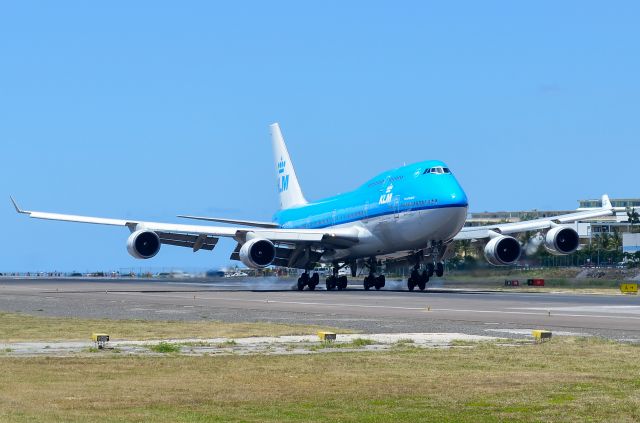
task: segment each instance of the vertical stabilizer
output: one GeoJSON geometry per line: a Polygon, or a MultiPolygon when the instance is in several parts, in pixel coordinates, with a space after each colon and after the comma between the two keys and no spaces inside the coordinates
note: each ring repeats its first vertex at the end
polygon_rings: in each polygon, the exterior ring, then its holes
{"type": "Polygon", "coordinates": [[[280,200],[280,208],[285,209],[296,206],[303,205],[307,203],[303,195],[291,160],[278,123],[273,123],[270,127],[272,138],[274,157],[276,168],[277,183],[280,200]]]}

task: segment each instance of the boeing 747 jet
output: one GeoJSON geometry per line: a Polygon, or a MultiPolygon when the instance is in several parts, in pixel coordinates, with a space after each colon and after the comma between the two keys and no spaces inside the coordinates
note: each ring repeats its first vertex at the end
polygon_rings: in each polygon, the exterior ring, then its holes
{"type": "Polygon", "coordinates": [[[520,222],[474,227],[464,227],[468,208],[467,196],[449,167],[443,162],[434,160],[424,161],[384,172],[372,178],[353,191],[314,202],[306,201],[278,124],[274,123],[271,128],[280,210],[275,214],[272,223],[212,217],[178,216],[187,219],[227,224],[222,226],[162,223],[125,219],[102,218],[22,210],[12,198],[16,211],[34,218],[127,227],[130,232],[127,242],[127,251],[136,259],[152,259],[164,244],[190,248],[194,251],[213,250],[220,237],[232,238],[238,243],[230,258],[253,268],[263,268],[274,265],[305,270],[298,280],[297,288],[314,290],[320,282],[319,273],[309,273],[319,263],[331,264],[334,272],[326,280],[326,288],[342,290],[348,286],[348,278],[337,272],[348,265],[354,278],[359,268],[365,270],[364,289],[379,289],[385,286],[385,276],[379,273],[380,263],[387,260],[407,259],[412,267],[407,283],[408,290],[424,290],[432,275],[443,276],[443,262],[452,256],[454,241],[471,240],[484,243],[485,258],[493,265],[513,265],[522,253],[521,243],[512,235],[520,232],[537,231],[544,232],[544,247],[554,254],[564,255],[573,253],[579,246],[579,234],[568,223],[615,213],[608,197],[602,196],[602,207],[553,217],[520,222]]]}

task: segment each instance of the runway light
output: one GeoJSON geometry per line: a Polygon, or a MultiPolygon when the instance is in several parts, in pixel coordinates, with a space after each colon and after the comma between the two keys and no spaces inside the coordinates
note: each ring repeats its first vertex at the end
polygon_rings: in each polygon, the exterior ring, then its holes
{"type": "Polygon", "coordinates": [[[531,335],[535,338],[536,342],[544,342],[550,340],[552,336],[552,332],[547,330],[533,330],[531,335]]]}
{"type": "Polygon", "coordinates": [[[319,331],[317,334],[320,340],[324,342],[331,342],[335,341],[337,336],[336,333],[324,331],[319,331]]]}
{"type": "Polygon", "coordinates": [[[95,342],[98,349],[103,349],[106,344],[109,340],[109,335],[104,333],[93,333],[92,336],[92,340],[95,342]]]}

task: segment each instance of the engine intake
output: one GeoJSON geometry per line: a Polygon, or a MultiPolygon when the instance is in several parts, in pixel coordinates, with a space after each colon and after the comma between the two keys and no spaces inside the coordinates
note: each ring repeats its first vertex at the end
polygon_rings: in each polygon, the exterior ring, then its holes
{"type": "Polygon", "coordinates": [[[272,242],[266,239],[254,238],[254,239],[247,241],[241,248],[239,252],[239,256],[242,263],[251,268],[263,268],[268,266],[275,260],[276,250],[272,242]]]}
{"type": "Polygon", "coordinates": [[[510,265],[516,262],[519,258],[521,254],[521,247],[519,242],[514,237],[503,235],[501,235],[490,240],[486,245],[484,249],[485,256],[488,262],[497,266],[510,265]]]}
{"type": "Polygon", "coordinates": [[[544,243],[546,250],[555,255],[567,255],[572,253],[578,249],[579,245],[579,235],[575,229],[568,227],[555,227],[548,231],[545,236],[545,241],[544,243]]]}
{"type": "Polygon", "coordinates": [[[159,252],[161,244],[160,239],[156,233],[152,231],[138,230],[130,235],[127,241],[127,249],[130,255],[138,259],[149,259],[155,256],[159,252]]]}

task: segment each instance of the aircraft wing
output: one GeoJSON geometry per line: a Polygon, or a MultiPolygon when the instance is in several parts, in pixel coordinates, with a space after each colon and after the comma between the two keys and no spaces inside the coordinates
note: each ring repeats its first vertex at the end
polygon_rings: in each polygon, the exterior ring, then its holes
{"type": "Polygon", "coordinates": [[[526,221],[473,227],[464,227],[456,236],[453,240],[475,240],[489,238],[498,234],[508,234],[547,229],[559,224],[570,223],[597,217],[614,215],[615,213],[608,196],[603,194],[602,199],[602,207],[580,211],[573,213],[555,216],[548,218],[543,218],[526,221]]]}
{"type": "Polygon", "coordinates": [[[139,220],[105,218],[24,210],[19,207],[13,198],[10,198],[17,212],[33,218],[51,220],[127,227],[131,232],[142,229],[156,232],[163,243],[180,246],[193,247],[194,251],[201,248],[211,250],[217,241],[216,237],[228,237],[244,242],[248,235],[267,239],[275,243],[285,243],[295,246],[299,244],[332,247],[340,247],[351,246],[359,242],[359,234],[356,228],[310,229],[297,229],[233,227],[229,227],[152,222],[139,220]]]}

